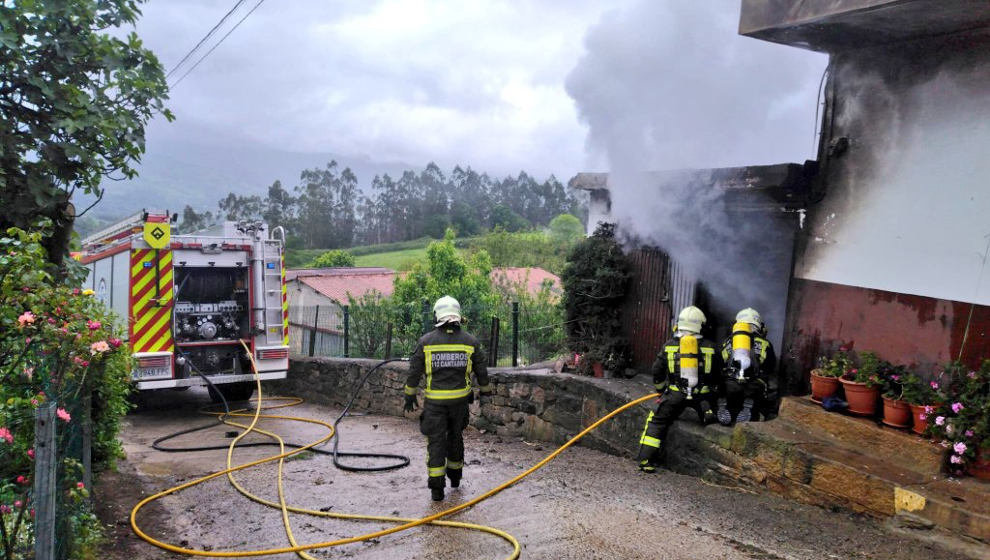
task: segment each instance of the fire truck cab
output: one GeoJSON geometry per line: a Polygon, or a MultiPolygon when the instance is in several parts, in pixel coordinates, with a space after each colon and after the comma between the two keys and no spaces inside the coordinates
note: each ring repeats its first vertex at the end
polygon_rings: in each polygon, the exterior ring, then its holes
{"type": "Polygon", "coordinates": [[[178,389],[207,384],[213,399],[242,400],[249,398],[255,389],[252,355],[262,380],[285,378],[288,367],[288,311],[284,270],[284,233],[277,227],[273,237],[262,222],[226,222],[214,230],[172,236],[171,225],[176,217],[166,212],[144,211],[84,239],[81,261],[89,270],[86,283],[117,316],[120,333],[128,340],[135,359],[133,378],[139,390],[178,389]]]}

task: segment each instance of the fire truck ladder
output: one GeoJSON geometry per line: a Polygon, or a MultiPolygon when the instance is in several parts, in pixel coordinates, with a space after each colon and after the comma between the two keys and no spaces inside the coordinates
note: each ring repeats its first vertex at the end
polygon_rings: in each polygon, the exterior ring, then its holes
{"type": "Polygon", "coordinates": [[[264,297],[265,343],[269,346],[282,346],[285,338],[283,318],[282,297],[282,246],[278,240],[264,240],[263,245],[262,257],[263,275],[262,280],[264,297]]]}

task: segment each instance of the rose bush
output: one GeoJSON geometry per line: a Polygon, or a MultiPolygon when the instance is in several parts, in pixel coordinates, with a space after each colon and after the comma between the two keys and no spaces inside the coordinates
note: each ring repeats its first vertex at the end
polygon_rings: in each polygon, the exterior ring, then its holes
{"type": "Polygon", "coordinates": [[[940,392],[939,405],[933,406],[929,418],[929,435],[939,439],[942,446],[946,451],[949,470],[954,474],[962,474],[967,466],[975,460],[981,449],[985,453],[990,452],[990,360],[984,360],[979,370],[970,370],[957,361],[947,365],[937,388],[940,392]]]}
{"type": "Polygon", "coordinates": [[[62,280],[57,280],[47,261],[42,241],[48,230],[43,223],[33,232],[12,228],[0,237],[0,520],[0,549],[7,559],[19,558],[31,551],[35,409],[52,401],[56,402],[60,485],[58,504],[61,513],[69,513],[68,524],[73,529],[69,545],[78,557],[85,557],[84,548],[91,546],[99,527],[81,496],[86,490],[77,486],[83,474],[78,458],[66,452],[68,434],[78,434],[86,411],[82,407],[84,396],[92,395],[91,417],[94,468],[107,468],[123,453],[117,436],[122,418],[128,410],[131,364],[130,351],[113,328],[115,320],[90,290],[81,290],[82,266],[68,264],[62,280]]]}

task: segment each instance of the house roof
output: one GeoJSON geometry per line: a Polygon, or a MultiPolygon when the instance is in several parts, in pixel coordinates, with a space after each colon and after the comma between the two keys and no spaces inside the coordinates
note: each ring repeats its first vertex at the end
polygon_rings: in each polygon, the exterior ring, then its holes
{"type": "Polygon", "coordinates": [[[336,302],[347,303],[349,293],[353,297],[357,298],[375,290],[385,296],[391,295],[393,291],[393,282],[397,272],[390,269],[376,267],[374,268],[334,268],[287,270],[286,275],[288,281],[297,280],[336,302]]]}
{"type": "Polygon", "coordinates": [[[539,292],[544,282],[549,280],[552,284],[552,291],[558,293],[562,293],[562,285],[559,277],[539,267],[499,267],[492,270],[492,280],[497,284],[516,284],[525,283],[527,290],[530,294],[535,294],[539,292]]]}

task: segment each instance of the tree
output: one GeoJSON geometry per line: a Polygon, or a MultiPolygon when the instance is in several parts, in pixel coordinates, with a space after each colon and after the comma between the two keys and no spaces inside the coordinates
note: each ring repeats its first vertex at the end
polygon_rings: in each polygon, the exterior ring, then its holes
{"type": "Polygon", "coordinates": [[[208,211],[198,212],[189,205],[185,205],[182,214],[182,220],[177,229],[177,233],[189,233],[198,231],[209,227],[215,224],[217,217],[208,211]]]}
{"type": "Polygon", "coordinates": [[[568,257],[568,263],[561,278],[564,289],[564,305],[568,343],[573,350],[586,354],[582,364],[600,362],[608,369],[621,371],[627,365],[629,358],[628,342],[623,334],[622,309],[631,275],[629,264],[620,246],[614,238],[614,224],[601,223],[592,236],[577,244],[568,257]]]}
{"type": "Polygon", "coordinates": [[[491,262],[486,252],[480,251],[474,254],[469,261],[460,254],[454,244],[455,233],[448,229],[443,240],[431,242],[427,249],[427,258],[425,262],[416,263],[408,274],[396,278],[394,282],[393,302],[396,312],[396,322],[405,340],[415,340],[423,332],[422,313],[424,301],[431,305],[442,296],[449,295],[457,299],[461,306],[463,315],[467,321],[478,321],[489,316],[498,300],[490,280],[491,262]]]}
{"type": "Polygon", "coordinates": [[[292,230],[291,223],[293,219],[297,200],[286,190],[282,186],[280,181],[276,180],[268,189],[267,196],[263,204],[263,211],[262,216],[269,227],[270,231],[277,227],[281,226],[287,230],[292,230]]]}
{"type": "Polygon", "coordinates": [[[237,195],[231,192],[224,198],[218,201],[218,206],[221,214],[225,220],[232,221],[252,220],[261,218],[263,213],[263,202],[260,196],[256,195],[248,196],[237,195]]]}
{"type": "Polygon", "coordinates": [[[357,178],[348,167],[338,173],[338,164],[333,160],[322,169],[302,170],[300,177],[302,184],[295,188],[298,195],[298,233],[303,239],[308,248],[327,248],[350,247],[353,242],[356,225],[357,178]]]}
{"type": "Polygon", "coordinates": [[[578,218],[570,214],[561,214],[552,219],[549,225],[550,236],[553,241],[558,244],[569,246],[584,237],[584,227],[578,218]]]}
{"type": "Polygon", "coordinates": [[[306,268],[320,268],[343,267],[355,267],[355,259],[352,254],[344,250],[339,249],[335,249],[323,253],[306,265],[306,268]]]}
{"type": "Polygon", "coordinates": [[[167,96],[167,83],[160,63],[133,32],[120,39],[107,31],[137,22],[140,0],[78,0],[58,2],[5,2],[0,5],[0,149],[0,232],[12,226],[29,227],[40,216],[50,218],[55,228],[45,241],[49,263],[60,264],[67,251],[74,218],[88,210],[76,211],[68,202],[76,192],[101,196],[103,178],[132,178],[145,148],[145,125],[156,112],[172,121],[173,115],[163,106],[167,96]]]}

